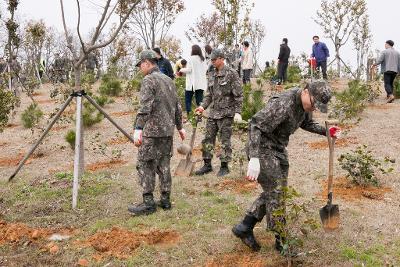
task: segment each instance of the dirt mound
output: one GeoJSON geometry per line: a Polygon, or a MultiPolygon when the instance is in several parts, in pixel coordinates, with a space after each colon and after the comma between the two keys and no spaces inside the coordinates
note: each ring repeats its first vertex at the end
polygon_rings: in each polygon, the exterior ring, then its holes
{"type": "Polygon", "coordinates": [[[248,193],[254,191],[257,187],[258,184],[255,182],[251,182],[244,179],[239,179],[235,180],[229,179],[216,184],[215,186],[220,190],[226,190],[233,191],[237,193],[242,194],[248,193]]]}
{"type": "Polygon", "coordinates": [[[287,266],[287,263],[280,259],[275,256],[270,257],[270,255],[267,256],[259,253],[237,252],[235,253],[231,253],[220,256],[209,261],[205,265],[205,267],[229,267],[233,266],[238,267],[262,267],[269,266],[274,267],[283,266],[287,266]]]}
{"type": "Polygon", "coordinates": [[[48,238],[51,234],[57,233],[65,235],[69,235],[73,234],[73,229],[65,229],[57,230],[53,229],[35,228],[30,227],[22,223],[9,223],[0,220],[0,245],[7,243],[12,243],[16,244],[22,242],[33,242],[44,239],[48,238]]]}
{"type": "MultiPolygon", "coordinates": [[[[343,138],[337,139],[335,143],[335,147],[347,147],[353,144],[358,144],[357,138],[353,137],[349,137],[347,138],[343,138]]],[[[324,149],[328,149],[328,144],[327,140],[322,140],[324,141],[312,142],[306,142],[311,149],[316,149],[320,150],[324,149]]]]}
{"type": "Polygon", "coordinates": [[[55,125],[57,126],[53,126],[51,130],[54,131],[60,131],[69,127],[68,125],[55,125]]]}
{"type": "Polygon", "coordinates": [[[109,145],[116,145],[129,143],[130,141],[127,137],[123,136],[119,136],[121,137],[112,138],[106,143],[109,145]]]}
{"type": "MultiPolygon", "coordinates": [[[[358,186],[354,184],[348,179],[345,177],[341,177],[337,178],[334,178],[333,185],[333,189],[334,195],[346,200],[357,200],[367,198],[376,200],[380,200],[384,199],[385,193],[392,192],[391,188],[385,187],[374,187],[370,186],[366,187],[358,186]]],[[[319,195],[326,199],[328,193],[327,188],[327,180],[322,181],[323,191],[319,195]]]]}
{"type": "MultiPolygon", "coordinates": [[[[6,167],[17,166],[22,159],[23,159],[24,155],[24,154],[21,153],[15,157],[0,157],[0,167],[6,167]]],[[[24,164],[30,164],[31,162],[31,160],[29,160],[24,164]]]]}
{"type": "Polygon", "coordinates": [[[114,167],[123,165],[127,163],[127,161],[121,160],[112,160],[110,161],[98,162],[90,164],[89,163],[86,167],[86,170],[94,172],[95,171],[103,169],[108,169],[114,167]]]}
{"type": "Polygon", "coordinates": [[[139,233],[130,231],[116,227],[114,227],[110,230],[96,233],[85,241],[77,243],[85,247],[93,247],[101,255],[95,255],[94,258],[98,260],[105,256],[112,256],[121,259],[125,259],[131,256],[134,251],[143,244],[152,245],[161,245],[174,244],[178,242],[181,236],[175,231],[165,231],[155,230],[139,233]]]}
{"type": "Polygon", "coordinates": [[[111,116],[118,117],[122,117],[132,115],[135,113],[132,111],[124,111],[122,112],[115,112],[111,113],[111,116]]]}

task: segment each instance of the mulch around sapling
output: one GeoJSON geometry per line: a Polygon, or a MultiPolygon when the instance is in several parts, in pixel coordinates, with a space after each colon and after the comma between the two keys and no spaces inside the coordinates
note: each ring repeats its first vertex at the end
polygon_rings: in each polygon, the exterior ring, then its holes
{"type": "MultiPolygon", "coordinates": [[[[14,157],[0,157],[0,167],[6,167],[17,166],[22,159],[24,158],[24,154],[21,153],[14,157]]],[[[32,159],[27,159],[29,160],[25,163],[26,165],[31,163],[32,159]]]]}
{"type": "Polygon", "coordinates": [[[144,232],[135,232],[117,227],[113,227],[112,229],[98,232],[83,241],[75,241],[76,245],[80,247],[92,247],[96,252],[93,258],[99,261],[106,257],[114,257],[120,259],[125,259],[131,257],[134,252],[142,245],[173,245],[180,241],[180,236],[176,231],[170,230],[152,230],[144,232]]]}
{"type": "MultiPolygon", "coordinates": [[[[40,228],[36,228],[30,227],[25,224],[21,223],[9,223],[5,221],[0,220],[0,246],[5,244],[18,245],[28,244],[35,243],[42,243],[46,240],[53,234],[57,234],[69,236],[73,235],[76,231],[73,229],[56,229],[40,228]]],[[[44,247],[50,251],[55,251],[54,243],[50,242],[44,247]]]]}
{"type": "MultiPolygon", "coordinates": [[[[333,178],[333,193],[335,197],[339,197],[345,200],[358,200],[366,198],[376,200],[383,200],[385,193],[388,193],[392,191],[392,189],[388,187],[361,186],[355,184],[346,177],[333,178]]],[[[318,194],[320,196],[326,198],[328,194],[327,185],[327,179],[322,182],[323,191],[318,194]]]]}
{"type": "MultiPolygon", "coordinates": [[[[233,251],[235,251],[216,256],[206,262],[205,267],[229,267],[233,266],[238,267],[263,267],[268,266],[275,267],[288,266],[287,261],[274,250],[272,253],[264,254],[266,253],[253,252],[238,239],[236,239],[237,243],[233,251]]],[[[255,236],[256,234],[257,239],[262,247],[274,247],[274,239],[271,233],[267,233],[264,228],[262,231],[256,231],[255,236]]]]}
{"type": "MultiPolygon", "coordinates": [[[[359,144],[357,138],[353,137],[348,137],[346,138],[341,138],[336,140],[335,143],[335,147],[341,148],[342,147],[347,147],[351,145],[354,145],[359,144]]],[[[306,142],[311,149],[321,150],[323,149],[327,149],[329,148],[327,140],[321,140],[323,141],[313,142],[306,142]]]]}
{"type": "Polygon", "coordinates": [[[93,172],[98,170],[107,169],[114,167],[125,165],[128,161],[120,160],[108,160],[110,161],[105,161],[97,162],[89,164],[84,168],[87,170],[93,172]]]}
{"type": "Polygon", "coordinates": [[[230,179],[224,180],[220,182],[215,185],[216,188],[221,191],[225,190],[232,191],[239,194],[246,194],[256,190],[258,185],[257,182],[252,182],[248,181],[243,178],[244,179],[230,179]]]}

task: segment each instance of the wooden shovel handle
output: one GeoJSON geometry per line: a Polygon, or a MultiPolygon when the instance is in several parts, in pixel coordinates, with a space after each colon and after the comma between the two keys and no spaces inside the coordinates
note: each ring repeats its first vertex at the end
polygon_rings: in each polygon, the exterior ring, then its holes
{"type": "MultiPolygon", "coordinates": [[[[333,179],[333,171],[334,151],[334,147],[335,139],[337,138],[333,138],[330,136],[329,129],[330,127],[338,123],[338,121],[334,120],[327,120],[326,122],[325,120],[326,131],[326,135],[328,140],[329,150],[329,156],[328,175],[328,195],[330,199],[332,197],[333,179]]],[[[327,200],[330,201],[331,201],[331,199],[327,200]]]]}

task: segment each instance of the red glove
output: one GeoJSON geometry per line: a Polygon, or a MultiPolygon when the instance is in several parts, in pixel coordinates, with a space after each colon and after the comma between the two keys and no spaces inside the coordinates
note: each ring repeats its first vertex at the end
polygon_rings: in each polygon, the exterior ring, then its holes
{"type": "Polygon", "coordinates": [[[341,133],[341,131],[340,127],[336,126],[333,126],[329,128],[329,131],[330,137],[335,138],[339,138],[341,133]]]}

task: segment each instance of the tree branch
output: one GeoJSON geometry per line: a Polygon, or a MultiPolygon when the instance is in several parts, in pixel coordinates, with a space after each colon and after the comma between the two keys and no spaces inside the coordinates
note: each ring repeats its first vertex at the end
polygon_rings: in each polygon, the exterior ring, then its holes
{"type": "Polygon", "coordinates": [[[82,50],[85,52],[85,47],[80,31],[80,22],[81,16],[80,5],[79,0],[76,0],[77,4],[78,11],[78,15],[77,30],[78,35],[82,50]]]}
{"type": "Polygon", "coordinates": [[[94,45],[97,39],[100,34],[103,24],[104,21],[108,11],[108,9],[110,5],[111,0],[107,0],[106,5],[105,5],[103,13],[99,22],[96,28],[93,36],[91,41],[91,45],[94,45]]]}

